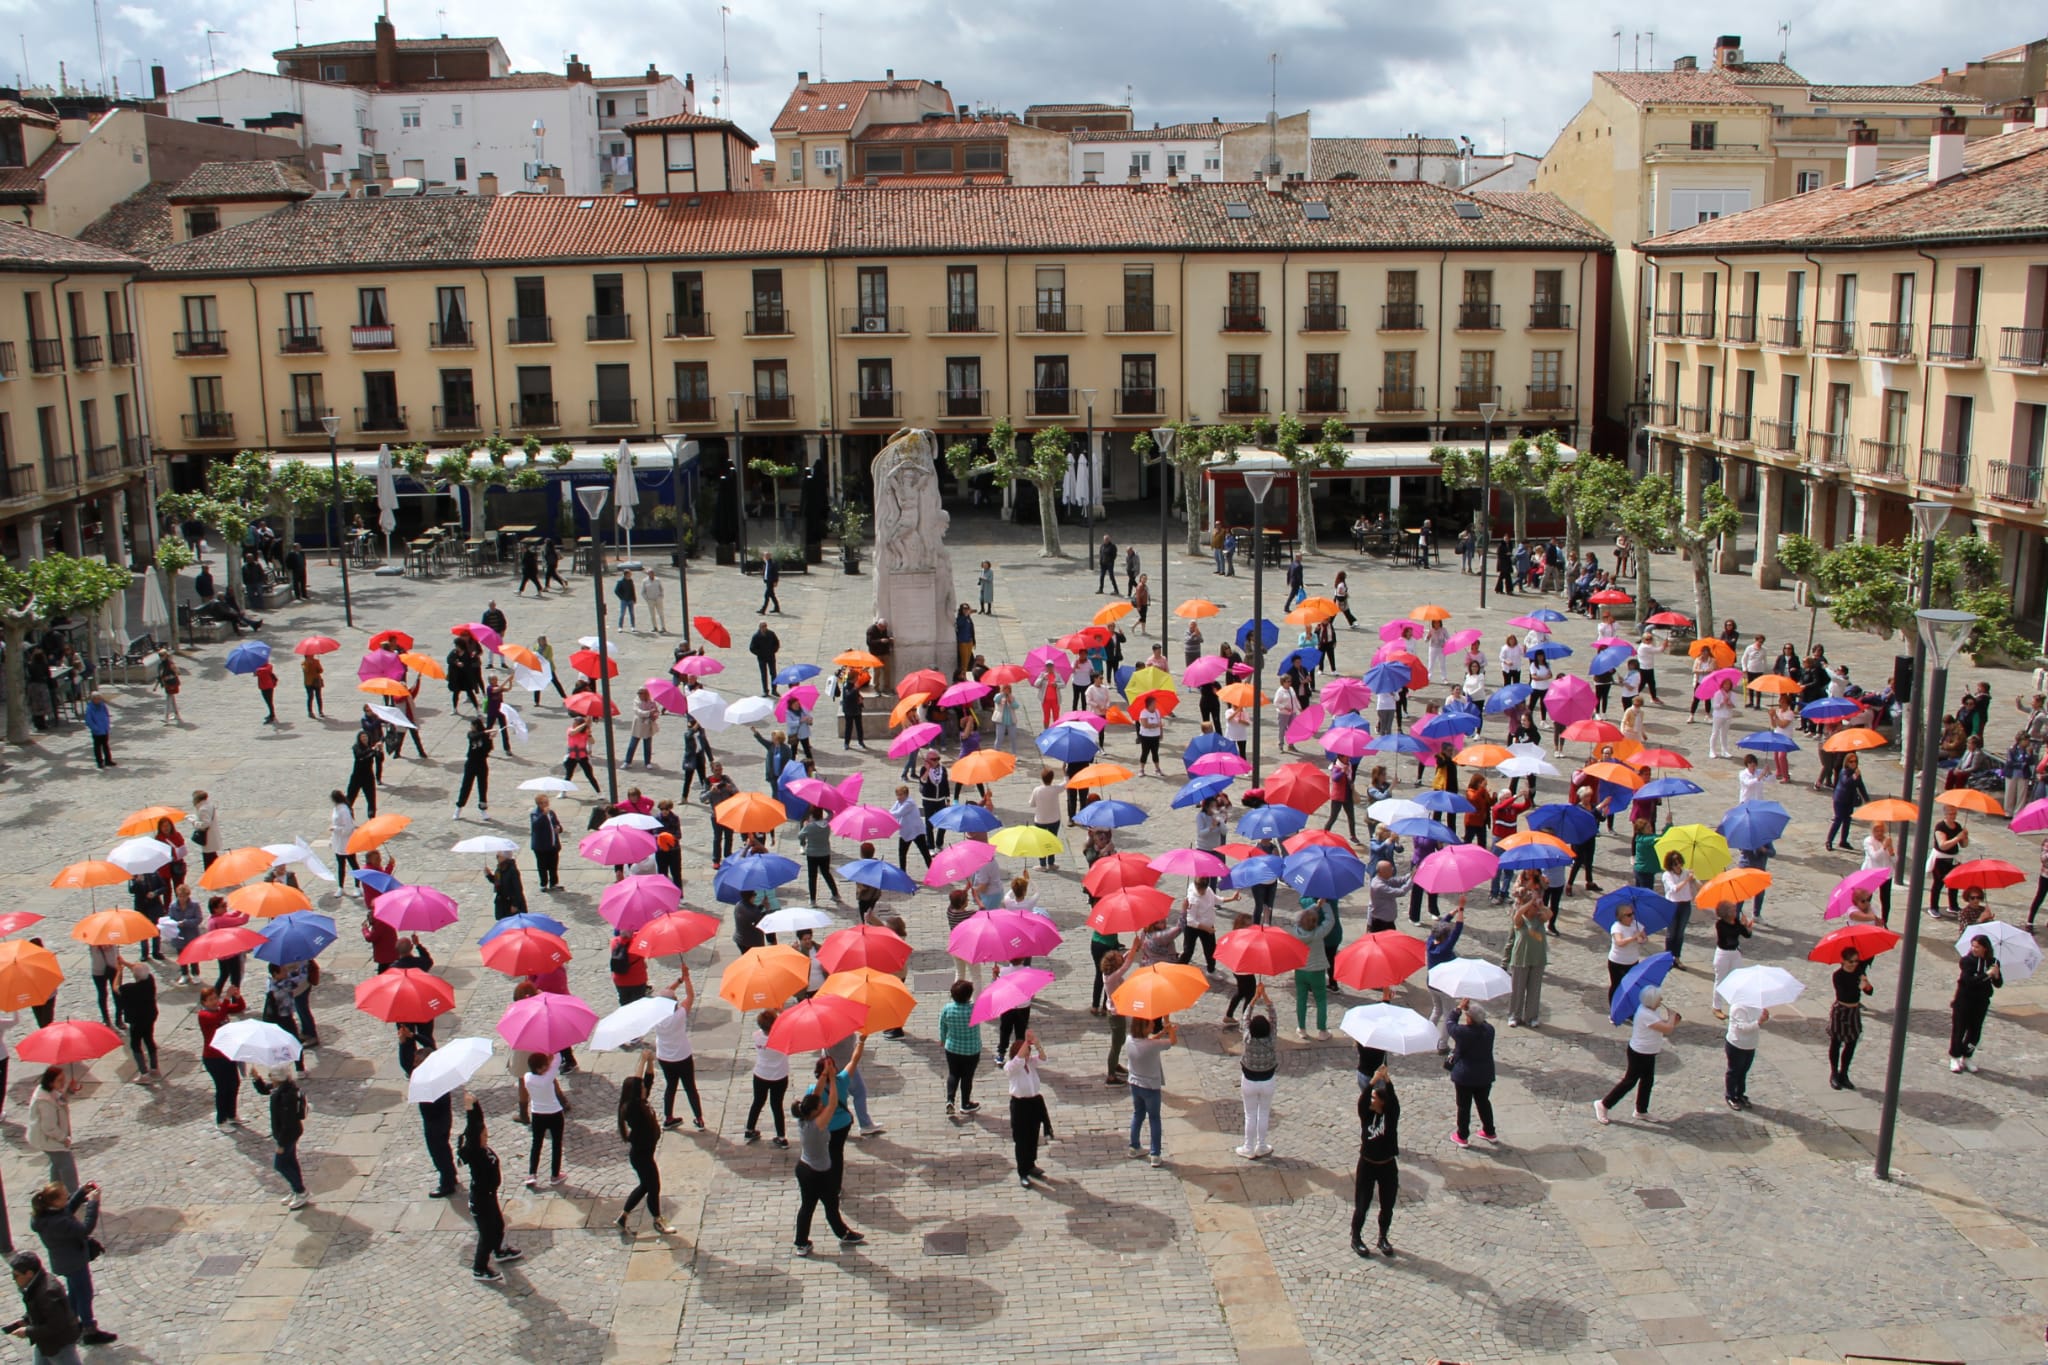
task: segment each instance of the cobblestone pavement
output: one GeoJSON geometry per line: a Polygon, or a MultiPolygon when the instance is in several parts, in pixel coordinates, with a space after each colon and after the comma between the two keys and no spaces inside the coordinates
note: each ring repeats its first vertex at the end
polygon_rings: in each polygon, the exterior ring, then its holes
{"type": "MultiPolygon", "coordinates": [[[[675,1237],[621,1237],[609,1224],[631,1181],[611,1118],[623,1057],[592,1056],[572,1079],[566,1184],[525,1191],[509,1080],[496,1064],[476,1084],[507,1167],[510,1238],[529,1253],[496,1287],[470,1281],[467,1207],[427,1198],[432,1176],[386,1028],[349,1007],[364,965],[359,902],[321,897],[345,936],[327,955],[304,1153],[312,1206],[287,1214],[253,1096],[235,1137],[214,1132],[188,990],[164,985],[164,1082],[140,1087],[124,1054],[98,1062],[74,1112],[82,1172],[106,1187],[98,1316],[123,1339],[94,1358],[137,1361],[702,1360],[876,1359],[1321,1362],[1451,1360],[1695,1362],[1873,1354],[1971,1362],[2037,1360],[2048,1289],[2048,1198],[2041,1194],[2048,1018],[2038,981],[2000,993],[1978,1075],[1951,1076],[1943,1060],[1955,929],[1930,922],[1919,955],[1896,1184],[1869,1172],[1899,959],[1882,958],[1854,1093],[1825,1085],[1824,976],[1803,957],[1821,930],[1820,902],[1853,860],[1813,849],[1826,799],[1799,785],[1782,795],[1797,817],[1750,960],[1789,966],[1810,994],[1767,1025],[1746,1115],[1721,1105],[1721,1044],[1700,971],[1675,976],[1669,995],[1688,1018],[1663,1062],[1652,1122],[1595,1127],[1587,1108],[1621,1066],[1623,1036],[1603,1023],[1604,969],[1589,898],[1568,898],[1537,1030],[1500,1030],[1499,1145],[1451,1146],[1451,1089],[1432,1056],[1396,1063],[1405,1112],[1396,1260],[1358,1261],[1345,1246],[1358,1129],[1350,1045],[1286,1043],[1269,1161],[1241,1162],[1235,1062],[1213,999],[1190,1011],[1168,1066],[1166,1168],[1124,1155],[1128,1099],[1102,1082],[1103,1028],[1091,1017],[1076,860],[1037,887],[1070,939],[1033,1021],[1052,1054],[1046,1081],[1059,1141],[1040,1156],[1052,1178],[1030,1193],[1016,1187],[1000,1080],[984,1065],[981,1112],[956,1124],[945,1116],[934,1011],[948,977],[939,900],[926,894],[908,907],[920,1004],[904,1041],[877,1039],[869,1066],[873,1113],[888,1131],[850,1146],[847,1213],[869,1243],[792,1257],[790,1153],[742,1143],[752,1033],[712,991],[733,950],[723,940],[696,952],[698,1077],[710,1128],[667,1135],[660,1154],[675,1237]]],[[[224,674],[221,644],[189,651],[184,725],[165,726],[145,689],[114,687],[116,771],[95,772],[77,726],[8,754],[0,880],[9,907],[38,909],[68,974],[60,1012],[92,1014],[83,949],[64,935],[89,898],[46,886],[58,866],[109,848],[120,813],[210,788],[233,846],[323,834],[354,720],[353,663],[369,630],[398,625],[434,647],[495,594],[520,642],[546,632],[559,647],[592,629],[587,580],[541,603],[512,597],[513,579],[355,580],[357,629],[343,629],[334,571],[315,565],[315,601],[270,612],[265,636],[281,653],[311,629],[337,635],[325,721],[306,718],[288,665],[277,727],[264,726],[252,681],[224,674]]],[[[416,818],[394,847],[400,875],[457,893],[464,921],[433,944],[461,1004],[440,1035],[489,1035],[509,992],[470,946],[490,915],[477,861],[446,850],[482,825],[450,822],[460,727],[430,684],[424,732],[431,759],[390,764],[384,807],[416,818]]],[[[979,620],[984,654],[1012,660],[1100,607],[1091,570],[1036,559],[1036,536],[962,517],[953,546],[961,582],[982,557],[998,564],[998,615],[979,620]]],[[[1349,566],[1362,630],[1341,634],[1340,663],[1356,670],[1379,622],[1433,600],[1487,631],[1490,652],[1523,597],[1478,613],[1473,578],[1324,556],[1309,565],[1312,589],[1349,566]]],[[[783,662],[822,659],[857,641],[871,582],[831,572],[784,580],[783,662]]],[[[561,893],[529,897],[570,924],[577,991],[607,1008],[601,872],[570,856],[561,893]]],[[[496,828],[524,841],[522,781],[558,762],[563,714],[554,697],[527,710],[535,735],[494,766],[496,828]]],[[[32,1068],[17,1064],[0,1149],[18,1241],[43,1163],[22,1141],[32,1068]]],[[[1809,622],[1789,596],[1718,578],[1718,611],[1800,643],[1809,622]]],[[[745,642],[760,589],[731,571],[698,570],[691,596],[745,642]]],[[[1210,594],[1233,623],[1249,614],[1251,583],[1175,555],[1167,601],[1210,594]]],[[[1158,852],[1190,837],[1153,777],[1118,791],[1155,812],[1120,845],[1158,852]]],[[[1731,765],[1702,760],[1688,814],[1711,820],[1734,798],[1731,765]]],[[[626,684],[662,670],[674,640],[630,631],[622,640],[626,684]]],[[[824,742],[824,770],[893,785],[895,765],[824,742]]],[[[1832,652],[1869,678],[1888,669],[1887,643],[1827,634],[1832,652]]],[[[2035,845],[1980,819],[1974,851],[2034,867],[2035,845]]],[[[620,778],[673,796],[681,734],[668,726],[654,770],[620,778]]],[[[1657,741],[1703,753],[1705,732],[1672,707],[1655,715],[1657,741]]],[[[1465,953],[1498,954],[1503,913],[1475,903],[1465,953]]],[[[685,825],[693,902],[709,888],[702,808],[685,825]]],[[[715,740],[743,785],[759,783],[754,746],[733,730],[715,740]]],[[[751,691],[751,659],[726,650],[726,694],[751,691]]],[[[1626,876],[1623,851],[1603,843],[1598,864],[1609,885],[1626,876]]],[[[1899,781],[1889,750],[1868,764],[1874,792],[1899,781]]],[[[1660,559],[1657,587],[1682,602],[1682,566],[1660,559]]],[[[998,788],[1000,810],[1020,812],[1026,777],[998,788]]],[[[1157,548],[1143,518],[1130,525],[1152,572],[1157,548]]],[[[1987,674],[2002,708],[2024,679],[1987,674]]],[[[2020,888],[1994,897],[2009,920],[2025,906],[2020,888]]],[[[569,798],[564,823],[580,832],[585,807],[569,798]]]]}

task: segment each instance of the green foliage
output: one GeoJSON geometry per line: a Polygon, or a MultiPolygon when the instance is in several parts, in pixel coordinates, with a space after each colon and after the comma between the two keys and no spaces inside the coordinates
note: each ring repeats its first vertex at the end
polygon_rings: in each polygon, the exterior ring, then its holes
{"type": "Polygon", "coordinates": [[[1810,582],[1814,582],[1822,556],[1820,545],[1810,537],[1796,533],[1781,537],[1778,555],[1781,569],[1794,577],[1810,582]]]}
{"type": "MultiPolygon", "coordinates": [[[[574,459],[573,449],[565,442],[559,442],[548,450],[547,454],[557,467],[564,467],[574,459]]],[[[529,451],[529,459],[534,458],[534,452],[529,451]]],[[[537,439],[533,444],[538,445],[537,439]]]]}
{"type": "Polygon", "coordinates": [[[392,452],[394,465],[416,481],[423,483],[430,481],[431,460],[427,448],[419,443],[395,447],[392,452]]]}
{"type": "Polygon", "coordinates": [[[751,472],[775,480],[795,477],[799,471],[795,465],[779,464],[766,458],[758,458],[749,461],[747,467],[751,472]]]}
{"type": "MultiPolygon", "coordinates": [[[[1271,420],[1263,416],[1258,416],[1252,422],[1250,430],[1250,443],[1259,447],[1271,446],[1275,436],[1275,428],[1271,420]]],[[[1300,425],[1296,422],[1297,431],[1300,425]]]]}
{"type": "Polygon", "coordinates": [[[857,545],[865,533],[868,521],[866,511],[858,505],[849,502],[842,505],[832,525],[832,529],[843,545],[857,545]]]}
{"type": "Polygon", "coordinates": [[[2011,597],[2003,586],[1988,586],[1966,591],[1955,599],[1955,608],[1977,614],[1981,619],[1972,629],[1967,648],[1973,659],[1981,665],[2002,659],[2014,663],[2032,658],[2037,652],[2035,642],[2018,631],[2011,618],[2011,597]]]}
{"type": "Polygon", "coordinates": [[[542,471],[529,464],[521,468],[510,476],[507,485],[510,489],[517,491],[527,491],[543,487],[547,481],[542,471]]]}
{"type": "Polygon", "coordinates": [[[1132,452],[1142,465],[1157,462],[1157,447],[1148,429],[1136,434],[1132,441],[1132,452]]]}
{"type": "Polygon", "coordinates": [[[197,563],[197,557],[182,537],[173,535],[161,538],[158,544],[155,560],[156,566],[172,576],[197,563]]]}
{"type": "MultiPolygon", "coordinates": [[[[1813,585],[1834,623],[1845,629],[1873,632],[1884,638],[1913,630],[1918,597],[1914,582],[1922,554],[1922,541],[1898,545],[1846,544],[1824,553],[1810,537],[1788,535],[1779,549],[1782,568],[1813,585]]],[[[2001,581],[2002,556],[1996,544],[1973,536],[1942,536],[1936,540],[1930,600],[1935,607],[1965,610],[1980,617],[1965,648],[1980,663],[2031,658],[2036,645],[2013,626],[2011,596],[2001,581]]]]}
{"type": "Polygon", "coordinates": [[[1238,461],[1239,448],[1247,444],[1255,444],[1254,433],[1239,424],[1229,423],[1211,429],[1214,448],[1225,462],[1234,464],[1238,461]]]}
{"type": "Polygon", "coordinates": [[[1315,462],[1322,467],[1334,470],[1344,467],[1346,456],[1343,447],[1350,437],[1349,428],[1337,417],[1329,417],[1319,431],[1314,450],[1315,462]]]}
{"type": "Polygon", "coordinates": [[[0,565],[0,606],[18,610],[30,610],[49,619],[75,613],[88,615],[96,611],[116,593],[125,590],[134,577],[128,569],[91,559],[79,559],[60,553],[47,553],[24,569],[0,565]]]}

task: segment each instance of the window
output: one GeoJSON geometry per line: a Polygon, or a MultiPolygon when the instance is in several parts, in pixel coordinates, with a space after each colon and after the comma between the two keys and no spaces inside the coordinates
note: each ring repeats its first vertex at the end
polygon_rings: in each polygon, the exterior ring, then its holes
{"type": "Polygon", "coordinates": [[[1169,176],[1185,174],[1187,158],[1185,153],[1168,152],[1166,156],[1166,168],[1169,176]]]}
{"type": "Polygon", "coordinates": [[[436,426],[448,430],[463,430],[478,427],[473,376],[470,369],[444,369],[439,372],[440,396],[440,410],[436,426]]]}
{"type": "Polygon", "coordinates": [[[22,126],[19,122],[8,122],[0,125],[0,167],[20,167],[26,165],[22,126]]]}
{"type": "Polygon", "coordinates": [[[1263,310],[1260,306],[1260,272],[1233,271],[1228,273],[1225,330],[1264,330],[1263,310]]]}
{"type": "Polygon", "coordinates": [[[1461,409],[1473,409],[1481,402],[1496,402],[1494,379],[1494,353],[1490,351],[1464,351],[1460,353],[1459,372],[1459,388],[1456,406],[1461,409]]]}
{"type": "Polygon", "coordinates": [[[319,350],[321,342],[314,307],[314,295],[309,292],[293,292],[285,294],[285,312],[286,320],[283,339],[284,350],[319,350]]]}
{"type": "Polygon", "coordinates": [[[1124,270],[1123,283],[1123,330],[1138,332],[1161,330],[1155,304],[1155,285],[1153,268],[1149,265],[1127,265],[1124,270]]]}
{"type": "Polygon", "coordinates": [[[61,454],[61,445],[58,433],[58,409],[53,406],[44,406],[37,409],[39,443],[42,457],[46,465],[61,454]]]}
{"type": "Polygon", "coordinates": [[[1420,397],[1415,387],[1417,353],[1413,351],[1389,351],[1383,357],[1382,389],[1380,407],[1384,411],[1412,411],[1420,407],[1420,397]]]}
{"type": "Polygon", "coordinates": [[[672,420],[687,422],[713,420],[713,412],[708,361],[677,362],[674,366],[674,377],[676,410],[672,420]]]}
{"type": "Polygon", "coordinates": [[[1082,167],[1084,173],[1093,173],[1099,175],[1104,171],[1104,152],[1083,152],[1082,167]]]}
{"type": "Polygon", "coordinates": [[[1340,356],[1334,353],[1312,353],[1305,356],[1305,380],[1301,408],[1308,412],[1342,412],[1344,405],[1339,384],[1340,356]]]}
{"type": "Polygon", "coordinates": [[[294,374],[290,376],[292,406],[287,418],[289,434],[312,434],[325,431],[320,419],[327,415],[324,399],[322,375],[316,374],[294,374]]]}
{"type": "Polygon", "coordinates": [[[1560,350],[1536,350],[1531,354],[1530,407],[1546,410],[1555,410],[1564,406],[1562,379],[1562,365],[1564,352],[1560,350]]]}
{"type": "Polygon", "coordinates": [[[1004,151],[1002,143],[990,142],[969,143],[964,149],[964,163],[966,171],[1001,171],[1004,165],[1004,151]]]}
{"type": "Polygon", "coordinates": [[[858,330],[886,330],[889,325],[889,280],[887,267],[859,267],[856,273],[858,330]]]}
{"type": "Polygon", "coordinates": [[[1788,436],[1792,427],[1798,422],[1800,411],[1800,376],[1793,374],[1781,375],[1779,413],[1778,420],[1786,427],[1788,436]]]}
{"type": "Polygon", "coordinates": [[[755,360],[754,369],[755,387],[753,416],[758,420],[775,421],[788,421],[793,413],[793,402],[790,395],[787,361],[780,359],[755,360]]]}
{"type": "Polygon", "coordinates": [[[385,289],[380,286],[358,289],[359,305],[359,325],[365,327],[385,327],[390,325],[385,289]]]}
{"type": "Polygon", "coordinates": [[[751,330],[757,334],[771,334],[787,332],[788,324],[784,309],[782,273],[779,269],[753,271],[752,277],[753,313],[751,330]]]}
{"type": "Polygon", "coordinates": [[[815,150],[814,161],[820,171],[836,171],[840,164],[840,150],[835,147],[823,147],[815,150]]]}
{"type": "Polygon", "coordinates": [[[943,399],[945,415],[953,417],[970,417],[982,415],[982,395],[981,362],[978,357],[950,357],[945,361],[946,389],[943,399]]]}
{"type": "Polygon", "coordinates": [[[1072,396],[1069,380],[1068,356],[1063,355],[1041,355],[1033,358],[1033,394],[1029,409],[1033,414],[1063,415],[1072,412],[1072,396]]]}
{"type": "Polygon", "coordinates": [[[904,170],[904,156],[901,148],[873,148],[863,152],[863,171],[868,174],[898,174],[904,170]]]}
{"type": "Polygon", "coordinates": [[[637,421],[632,391],[631,366],[624,364],[602,364],[595,367],[596,398],[593,403],[592,422],[598,425],[626,425],[637,421]]]}
{"type": "Polygon", "coordinates": [[[1147,152],[1132,152],[1129,158],[1128,174],[1132,176],[1142,176],[1150,173],[1151,167],[1151,154],[1147,152]]]}
{"type": "Polygon", "coordinates": [[[951,173],[954,169],[954,160],[952,147],[916,147],[914,154],[914,169],[921,173],[951,173]]]}
{"type": "Polygon", "coordinates": [[[704,280],[702,271],[672,271],[672,310],[669,332],[671,336],[709,336],[705,307],[704,280]]]}
{"type": "Polygon", "coordinates": [[[1126,354],[1121,359],[1121,386],[1126,398],[1124,411],[1142,413],[1156,411],[1152,406],[1135,406],[1129,401],[1135,394],[1150,402],[1157,387],[1157,360],[1154,354],[1126,354]]]}
{"type": "Polygon", "coordinates": [[[459,182],[467,180],[466,158],[458,156],[453,159],[453,179],[459,182]]]}
{"type": "Polygon", "coordinates": [[[593,311],[601,316],[621,316],[625,311],[624,283],[622,274],[605,273],[593,275],[593,311]]]}
{"type": "Polygon", "coordinates": [[[197,435],[231,434],[231,425],[226,409],[223,378],[217,376],[195,376],[192,380],[193,411],[201,420],[201,427],[197,435]],[[228,433],[222,433],[218,428],[228,425],[228,433]]]}
{"type": "Polygon", "coordinates": [[[1669,227],[1674,230],[1745,210],[1750,207],[1750,193],[1746,190],[1673,190],[1671,198],[1672,208],[1669,227]]]}
{"type": "Polygon", "coordinates": [[[1690,146],[1692,150],[1714,150],[1716,143],[1716,125],[1712,122],[1692,122],[1690,133],[1690,146]]]}
{"type": "Polygon", "coordinates": [[[367,372],[363,375],[364,387],[364,406],[358,417],[357,428],[367,431],[390,431],[403,430],[405,426],[403,410],[399,403],[395,372],[367,372]]]}
{"type": "Polygon", "coordinates": [[[344,65],[336,63],[326,63],[321,65],[319,79],[326,82],[345,83],[348,78],[347,70],[344,65]]]}
{"type": "Polygon", "coordinates": [[[1034,272],[1034,295],[1036,310],[1036,331],[1066,331],[1065,278],[1064,269],[1060,267],[1039,267],[1034,272]]]}
{"type": "Polygon", "coordinates": [[[219,229],[220,223],[218,209],[211,207],[187,208],[185,215],[188,238],[209,234],[219,229]]]}
{"type": "Polygon", "coordinates": [[[1221,161],[1220,154],[1214,154],[1204,156],[1203,167],[1205,172],[1218,172],[1221,168],[1221,161]]]}
{"type": "Polygon", "coordinates": [[[1262,370],[1262,357],[1256,354],[1232,354],[1226,356],[1226,388],[1224,398],[1225,413],[1255,413],[1265,410],[1265,401],[1261,384],[1262,370]]]}
{"type": "Polygon", "coordinates": [[[417,107],[401,108],[400,115],[401,129],[419,129],[421,125],[421,109],[417,107]]]}
{"type": "Polygon", "coordinates": [[[450,106],[451,126],[458,128],[463,127],[463,107],[459,104],[450,106]]]}
{"type": "MultiPolygon", "coordinates": [[[[224,348],[224,335],[221,331],[216,296],[184,296],[181,301],[188,351],[218,351],[224,348]]],[[[32,305],[40,302],[39,295],[28,295],[32,303],[29,313],[29,331],[32,340],[39,338],[42,329],[40,309],[32,305]]]]}
{"type": "MultiPolygon", "coordinates": [[[[1970,396],[1951,394],[1945,400],[1942,431],[1942,451],[1966,457],[1971,453],[1974,401],[1970,396]]],[[[1888,422],[1889,421],[1892,393],[1898,393],[1902,401],[1905,396],[1904,391],[1886,390],[1888,422]]],[[[1904,420],[1904,401],[1900,405],[1900,420],[1904,420]]]]}
{"type": "Polygon", "coordinates": [[[649,113],[649,104],[647,95],[636,96],[634,103],[634,115],[644,117],[649,113]]]}
{"type": "Polygon", "coordinates": [[[1796,173],[1796,193],[1802,194],[1818,190],[1822,184],[1822,172],[1815,170],[1803,170],[1796,173]]]}
{"type": "Polygon", "coordinates": [[[689,172],[694,170],[694,134],[669,134],[664,139],[667,170],[671,172],[689,172]]]}
{"type": "Polygon", "coordinates": [[[794,182],[802,181],[804,173],[804,159],[801,147],[791,149],[790,156],[789,179],[794,182]]]}
{"type": "Polygon", "coordinates": [[[402,162],[402,174],[404,178],[415,180],[424,180],[426,174],[425,169],[426,163],[424,159],[405,158],[402,162]]]}
{"type": "Polygon", "coordinates": [[[1337,270],[1311,271],[1307,273],[1307,298],[1304,316],[1304,329],[1311,331],[1335,331],[1344,328],[1343,312],[1339,303],[1339,276],[1337,270]]]}
{"type": "Polygon", "coordinates": [[[866,418],[889,418],[895,416],[895,401],[892,360],[884,358],[858,360],[856,371],[856,393],[857,415],[866,418]]]}
{"type": "Polygon", "coordinates": [[[948,266],[947,273],[946,330],[951,332],[982,331],[978,302],[978,272],[976,266],[948,266]]]}
{"type": "Polygon", "coordinates": [[[1836,288],[1836,320],[1846,327],[1853,327],[1856,320],[1856,309],[1858,292],[1856,275],[1845,274],[1837,277],[1836,288]]]}
{"type": "Polygon", "coordinates": [[[606,117],[616,117],[616,99],[607,98],[601,101],[602,107],[602,114],[606,117]]]}
{"type": "Polygon", "coordinates": [[[466,345],[470,342],[465,289],[459,286],[441,286],[436,289],[436,308],[437,344],[453,346],[466,345]]]}
{"type": "Polygon", "coordinates": [[[516,371],[515,426],[527,427],[560,425],[552,387],[551,366],[519,366],[516,371]]]}

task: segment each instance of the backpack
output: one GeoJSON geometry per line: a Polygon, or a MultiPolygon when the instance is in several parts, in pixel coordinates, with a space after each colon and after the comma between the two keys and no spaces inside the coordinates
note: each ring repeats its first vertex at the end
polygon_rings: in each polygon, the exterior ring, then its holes
{"type": "Polygon", "coordinates": [[[613,975],[626,975],[633,970],[633,956],[630,951],[630,939],[624,935],[614,937],[609,959],[609,969],[613,975]]]}
{"type": "Polygon", "coordinates": [[[312,960],[307,963],[307,984],[309,988],[319,986],[321,978],[321,969],[317,960],[312,960]]]}

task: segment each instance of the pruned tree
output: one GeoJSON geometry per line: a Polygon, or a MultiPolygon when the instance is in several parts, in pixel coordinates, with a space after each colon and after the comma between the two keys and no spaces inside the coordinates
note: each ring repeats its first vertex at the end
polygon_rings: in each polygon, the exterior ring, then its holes
{"type": "Polygon", "coordinates": [[[1687,520],[1682,495],[1667,475],[1647,475],[1632,488],[1616,509],[1616,519],[1637,545],[1637,598],[1645,611],[1651,598],[1651,550],[1675,548],[1684,552],[1691,565],[1694,594],[1694,621],[1708,633],[1715,618],[1712,597],[1712,567],[1709,546],[1739,526],[1740,512],[1719,484],[1706,484],[1702,489],[1699,518],[1687,520]]]}
{"type": "Polygon", "coordinates": [[[987,472],[997,483],[1006,485],[1021,480],[1034,484],[1038,495],[1042,540],[1041,557],[1065,557],[1058,529],[1057,498],[1070,464],[1070,434],[1059,425],[1043,428],[1033,435],[1028,458],[1019,458],[1015,430],[1007,417],[993,424],[985,455],[967,441],[956,442],[945,451],[946,463],[957,479],[964,480],[987,472]]]}
{"type": "Polygon", "coordinates": [[[748,461],[747,467],[750,472],[768,478],[771,483],[771,506],[776,529],[776,544],[781,545],[783,538],[783,520],[780,502],[780,485],[783,479],[796,477],[800,471],[795,465],[780,463],[763,457],[748,461]]]}
{"type": "Polygon", "coordinates": [[[1289,413],[1281,415],[1276,431],[1274,449],[1293,471],[1296,496],[1300,546],[1303,553],[1312,554],[1318,551],[1313,493],[1313,472],[1317,469],[1340,469],[1344,462],[1343,443],[1349,432],[1334,416],[1326,421],[1313,445],[1303,445],[1304,430],[1298,419],[1289,413]]]}
{"type": "Polygon", "coordinates": [[[89,615],[97,612],[116,592],[124,591],[134,577],[127,569],[95,560],[79,559],[60,553],[48,553],[22,569],[0,564],[0,635],[4,635],[6,735],[9,744],[26,744],[32,736],[27,704],[25,660],[29,633],[39,619],[51,620],[73,613],[89,615]]]}
{"type": "Polygon", "coordinates": [[[420,471],[459,501],[460,489],[469,490],[469,523],[471,539],[482,539],[488,530],[488,497],[492,487],[523,490],[541,487],[545,480],[536,463],[541,450],[538,439],[529,436],[523,451],[526,458],[519,470],[510,469],[508,461],[512,446],[505,438],[493,438],[487,442],[467,442],[420,471]],[[486,457],[481,462],[475,458],[479,451],[486,457]]]}
{"type": "MultiPolygon", "coordinates": [[[[1805,535],[1787,535],[1780,550],[1780,567],[1806,585],[1813,610],[1827,609],[1838,627],[1874,633],[1885,639],[1913,629],[1918,597],[1912,582],[1921,559],[1921,541],[1892,546],[1852,542],[1827,551],[1805,535]]],[[[2035,653],[2032,642],[2015,628],[2011,614],[2011,595],[2002,582],[2002,554],[1997,545],[1976,536],[1937,537],[1930,598],[1934,607],[1966,610],[1980,617],[1965,648],[1979,664],[2026,659],[2035,653]]]]}
{"type": "Polygon", "coordinates": [[[1535,437],[1536,456],[1531,465],[1531,473],[1546,501],[1565,521],[1565,549],[1568,556],[1578,556],[1586,539],[1597,537],[1614,516],[1620,502],[1634,488],[1634,477],[1620,461],[1582,453],[1571,462],[1564,461],[1555,432],[1547,431],[1535,437]]]}
{"type": "Polygon", "coordinates": [[[186,542],[179,536],[167,536],[159,539],[154,567],[146,572],[160,573],[164,599],[169,608],[170,619],[168,625],[170,643],[174,649],[177,644],[177,619],[176,608],[178,601],[176,587],[180,573],[197,562],[197,557],[186,542]]]}
{"type": "MultiPolygon", "coordinates": [[[[1491,484],[1493,491],[1505,494],[1510,498],[1514,539],[1520,540],[1526,537],[1528,503],[1540,484],[1529,454],[1532,445],[1526,437],[1517,436],[1493,453],[1491,461],[1491,484]]],[[[1449,488],[1480,490],[1486,486],[1488,463],[1484,449],[1458,448],[1439,445],[1432,448],[1431,457],[1439,466],[1439,478],[1449,488]]],[[[1493,535],[1484,498],[1475,512],[1473,526],[1475,536],[1482,544],[1493,535]]]]}

